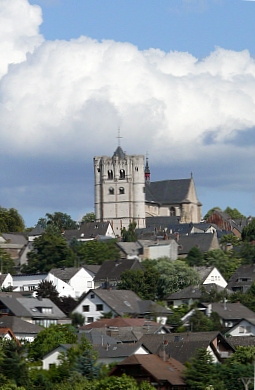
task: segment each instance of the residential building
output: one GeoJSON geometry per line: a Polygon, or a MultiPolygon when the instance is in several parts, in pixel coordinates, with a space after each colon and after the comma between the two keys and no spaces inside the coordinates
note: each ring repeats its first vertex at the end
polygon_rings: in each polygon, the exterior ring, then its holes
{"type": "Polygon", "coordinates": [[[233,274],[230,278],[228,282],[227,288],[234,291],[234,292],[238,292],[239,291],[245,293],[251,286],[255,280],[255,264],[248,264],[244,265],[240,265],[233,274]]]}

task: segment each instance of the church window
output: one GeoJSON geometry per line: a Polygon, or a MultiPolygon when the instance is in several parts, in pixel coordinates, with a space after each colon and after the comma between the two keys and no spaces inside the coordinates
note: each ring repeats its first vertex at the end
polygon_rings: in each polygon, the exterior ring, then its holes
{"type": "Polygon", "coordinates": [[[120,179],[125,179],[125,171],[126,170],[122,169],[120,171],[120,179]]]}
{"type": "Polygon", "coordinates": [[[109,193],[110,195],[114,195],[114,188],[110,187],[109,189],[109,193]]]}
{"type": "Polygon", "coordinates": [[[120,187],[119,190],[119,194],[124,194],[125,192],[124,188],[122,187],[120,187]]]}
{"type": "Polygon", "coordinates": [[[135,170],[136,171],[138,172],[138,167],[136,165],[135,170]]]}
{"type": "Polygon", "coordinates": [[[176,208],[172,207],[170,209],[170,216],[175,216],[176,214],[175,209],[176,208]]]}
{"type": "Polygon", "coordinates": [[[108,179],[111,180],[113,179],[113,171],[112,170],[108,170],[108,179]]]}
{"type": "Polygon", "coordinates": [[[97,168],[97,171],[100,172],[100,168],[97,168]]]}

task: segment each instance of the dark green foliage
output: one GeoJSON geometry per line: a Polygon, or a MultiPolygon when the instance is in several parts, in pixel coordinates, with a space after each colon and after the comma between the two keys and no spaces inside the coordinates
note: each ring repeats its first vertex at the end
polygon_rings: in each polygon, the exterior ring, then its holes
{"type": "Polygon", "coordinates": [[[25,346],[19,344],[13,340],[1,340],[0,349],[1,347],[1,353],[0,370],[0,374],[7,378],[8,380],[12,380],[17,386],[25,386],[29,385],[28,367],[26,361],[24,354],[25,352],[25,346]]]}
{"type": "Polygon", "coordinates": [[[239,292],[235,292],[229,296],[229,300],[232,302],[239,302],[250,309],[250,310],[255,311],[255,283],[253,282],[251,286],[245,293],[239,292]]]}
{"type": "Polygon", "coordinates": [[[45,233],[33,241],[33,250],[28,253],[28,260],[27,265],[22,266],[22,272],[25,273],[48,272],[53,268],[70,267],[74,265],[75,259],[75,255],[72,251],[67,244],[66,240],[61,236],[56,235],[49,233],[45,233]]]}
{"type": "Polygon", "coordinates": [[[204,285],[202,285],[200,286],[201,296],[200,301],[203,302],[207,302],[211,303],[214,302],[218,302],[223,301],[224,298],[227,298],[227,294],[226,290],[220,291],[217,289],[216,285],[213,287],[208,291],[206,289],[204,285]]]}
{"type": "Polygon", "coordinates": [[[227,244],[231,244],[233,246],[240,246],[241,244],[241,239],[238,237],[232,234],[225,234],[227,235],[223,235],[220,240],[220,243],[222,247],[226,247],[227,244]]]}
{"type": "Polygon", "coordinates": [[[74,344],[77,340],[77,336],[74,332],[74,328],[69,325],[51,325],[49,328],[45,329],[39,333],[35,339],[29,346],[29,358],[35,360],[41,359],[47,353],[55,348],[60,344],[74,344]]]}
{"type": "Polygon", "coordinates": [[[204,260],[203,253],[197,247],[193,247],[189,252],[185,260],[189,266],[201,266],[204,264],[204,260]]]}
{"type": "Polygon", "coordinates": [[[85,319],[85,317],[81,314],[76,312],[71,314],[70,314],[69,318],[70,317],[72,321],[72,325],[75,327],[79,327],[84,325],[85,319]]]}
{"type": "Polygon", "coordinates": [[[130,223],[128,229],[124,228],[121,230],[122,240],[125,242],[136,242],[137,240],[137,235],[135,231],[136,227],[136,223],[135,222],[131,222],[133,223],[130,223]]]}
{"type": "Polygon", "coordinates": [[[7,253],[4,249],[0,248],[0,271],[2,274],[6,274],[9,273],[13,275],[16,273],[15,268],[15,264],[9,253],[7,253]]]}
{"type": "Polygon", "coordinates": [[[232,219],[238,219],[247,218],[235,208],[226,207],[226,210],[225,208],[224,213],[228,214],[232,219]]]}
{"type": "Polygon", "coordinates": [[[213,329],[212,328],[212,323],[210,319],[205,314],[198,310],[195,310],[189,320],[191,332],[205,332],[215,330],[213,329]]]}
{"type": "Polygon", "coordinates": [[[65,213],[59,212],[54,212],[53,214],[49,213],[46,213],[45,217],[38,220],[37,224],[41,226],[43,229],[47,230],[52,233],[56,232],[62,232],[65,230],[77,229],[79,227],[78,226],[77,222],[72,219],[71,216],[65,213]]]}
{"type": "Polygon", "coordinates": [[[250,241],[255,241],[255,220],[252,220],[248,225],[243,228],[242,233],[242,240],[245,241],[252,242],[250,241]]]}
{"type": "Polygon", "coordinates": [[[242,243],[240,251],[240,255],[243,264],[254,264],[255,262],[255,246],[253,242],[250,242],[246,241],[242,243]]]}
{"type": "Polygon", "coordinates": [[[94,212],[90,212],[88,213],[87,213],[82,217],[81,222],[86,222],[84,223],[90,222],[94,222],[96,219],[95,214],[94,212]]]}
{"type": "Polygon", "coordinates": [[[116,245],[116,240],[108,240],[103,242],[95,240],[92,240],[87,242],[81,244],[81,245],[78,249],[77,254],[82,265],[83,264],[102,264],[106,260],[117,260],[119,257],[119,251],[116,245]]]}
{"type": "Polygon", "coordinates": [[[212,215],[214,211],[217,210],[221,211],[221,208],[217,206],[212,208],[205,214],[205,215],[203,219],[206,220],[211,216],[211,213],[212,215]]]}
{"type": "Polygon", "coordinates": [[[8,209],[0,207],[0,232],[22,232],[25,230],[25,226],[23,218],[21,216],[16,209],[12,208],[8,209]]]}
{"type": "Polygon", "coordinates": [[[97,365],[96,362],[96,357],[94,353],[89,349],[90,350],[86,350],[81,354],[83,355],[78,356],[74,365],[73,370],[77,372],[81,375],[86,377],[86,378],[90,380],[98,378],[100,374],[101,365],[97,365]]]}
{"type": "Polygon", "coordinates": [[[151,265],[147,263],[144,268],[144,271],[140,270],[128,270],[123,272],[121,276],[121,282],[119,283],[117,288],[121,290],[131,290],[143,299],[148,300],[156,300],[158,293],[158,286],[160,275],[156,268],[151,265]]]}
{"type": "Polygon", "coordinates": [[[240,265],[241,263],[241,259],[235,256],[234,252],[230,251],[229,252],[225,252],[219,249],[215,249],[207,252],[204,254],[205,264],[208,266],[215,266],[226,280],[230,280],[229,279],[235,271],[240,265]]]}
{"type": "Polygon", "coordinates": [[[43,280],[43,281],[39,283],[37,288],[36,291],[36,295],[37,297],[48,298],[52,300],[54,302],[56,301],[59,295],[55,285],[54,285],[52,281],[43,280]]]}

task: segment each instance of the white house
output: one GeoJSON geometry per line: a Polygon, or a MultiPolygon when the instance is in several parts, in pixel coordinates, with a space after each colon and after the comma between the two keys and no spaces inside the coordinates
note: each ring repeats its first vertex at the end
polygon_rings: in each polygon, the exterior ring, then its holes
{"type": "Polygon", "coordinates": [[[8,273],[9,274],[1,274],[0,272],[0,286],[1,290],[3,288],[5,288],[3,289],[8,288],[13,286],[13,279],[12,275],[8,273]]]}
{"type": "Polygon", "coordinates": [[[22,274],[14,275],[12,276],[13,280],[13,290],[16,292],[29,292],[33,295],[35,295],[35,291],[37,288],[39,283],[40,283],[46,279],[48,275],[47,273],[43,273],[41,274],[22,274]]]}
{"type": "Polygon", "coordinates": [[[230,336],[255,336],[255,318],[251,319],[247,319],[243,318],[230,329],[228,330],[227,334],[230,336]]]}
{"type": "Polygon", "coordinates": [[[227,282],[217,268],[212,266],[210,267],[200,266],[202,267],[194,267],[196,271],[200,274],[201,280],[201,284],[205,285],[206,284],[211,284],[213,283],[223,288],[224,288],[227,286],[227,282]]]}

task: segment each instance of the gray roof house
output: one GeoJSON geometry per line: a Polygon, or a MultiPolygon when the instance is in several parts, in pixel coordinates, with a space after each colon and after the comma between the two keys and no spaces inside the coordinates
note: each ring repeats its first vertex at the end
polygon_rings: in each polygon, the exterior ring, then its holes
{"type": "Polygon", "coordinates": [[[93,222],[81,223],[80,227],[79,229],[71,230],[66,230],[63,234],[67,241],[71,241],[71,239],[75,238],[79,241],[83,242],[93,240],[104,237],[111,239],[115,239],[115,234],[112,227],[110,222],[108,221],[106,222],[93,222]]]}
{"type": "Polygon", "coordinates": [[[44,330],[43,329],[42,327],[23,320],[18,317],[14,316],[8,316],[5,315],[0,317],[0,328],[10,328],[18,340],[25,340],[31,342],[33,341],[40,331],[44,330]]]}
{"type": "Polygon", "coordinates": [[[250,288],[252,284],[255,280],[255,265],[253,264],[249,264],[247,265],[240,265],[230,278],[228,282],[227,288],[234,291],[239,291],[244,293],[250,288]]]}
{"type": "Polygon", "coordinates": [[[16,316],[25,321],[29,322],[46,327],[48,327],[52,324],[57,324],[68,323],[72,322],[67,317],[50,299],[46,298],[35,298],[17,297],[10,295],[4,297],[0,295],[0,315],[16,316]]]}
{"type": "Polygon", "coordinates": [[[101,266],[94,278],[94,284],[96,289],[97,287],[104,288],[116,288],[117,284],[121,281],[121,275],[124,271],[131,270],[143,270],[141,263],[138,259],[130,259],[128,260],[105,261],[101,266]]]}
{"type": "Polygon", "coordinates": [[[95,289],[88,292],[83,299],[74,310],[73,312],[77,312],[85,316],[85,324],[86,324],[99,320],[102,314],[112,312],[112,316],[118,316],[129,315],[132,317],[156,317],[158,322],[165,324],[168,315],[172,314],[171,310],[163,307],[150,300],[143,300],[136,295],[133,291],[125,290],[115,290],[95,289]]]}
{"type": "Polygon", "coordinates": [[[216,233],[209,233],[203,234],[199,233],[195,233],[187,236],[179,236],[178,242],[179,248],[179,257],[186,257],[191,249],[196,246],[202,253],[209,251],[209,250],[220,249],[219,241],[218,241],[216,233]]]}

